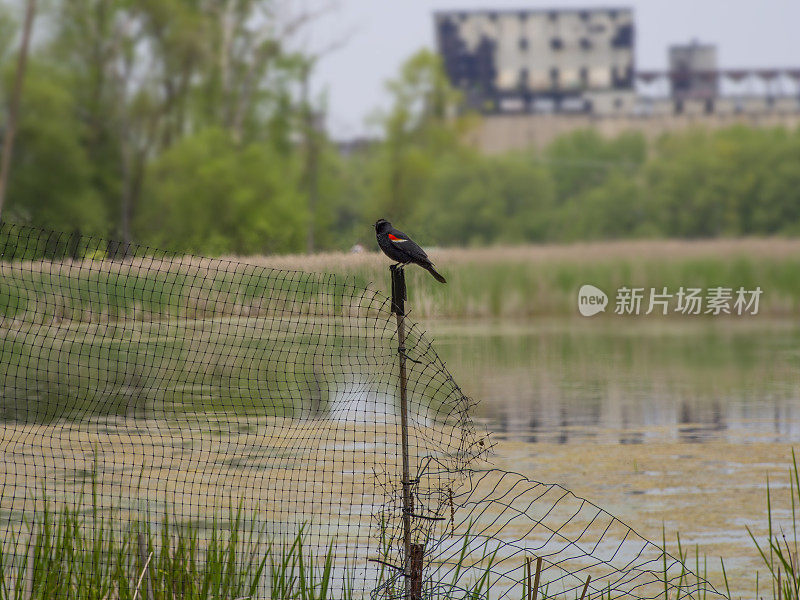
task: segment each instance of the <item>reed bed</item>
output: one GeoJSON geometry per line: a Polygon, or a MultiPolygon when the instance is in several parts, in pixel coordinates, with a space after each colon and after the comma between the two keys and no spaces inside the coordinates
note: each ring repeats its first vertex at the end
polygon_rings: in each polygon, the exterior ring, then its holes
{"type": "MultiPolygon", "coordinates": [[[[415,318],[463,318],[486,317],[522,318],[536,316],[577,316],[577,292],[582,284],[591,283],[608,293],[610,301],[607,313],[613,312],[614,293],[620,286],[654,288],[660,292],[663,287],[674,293],[682,286],[706,289],[719,286],[750,289],[763,288],[758,314],[780,317],[795,314],[800,300],[800,240],[784,238],[745,238],[705,240],[643,240],[460,249],[430,249],[429,254],[448,279],[448,286],[437,285],[427,273],[415,268],[409,268],[409,305],[415,318]]],[[[329,253],[306,255],[241,257],[236,260],[278,269],[333,273],[350,278],[358,286],[371,284],[385,294],[389,292],[388,259],[375,251],[357,254],[329,253]]]]}
{"type": "MultiPolygon", "coordinates": [[[[679,287],[763,289],[758,313],[774,316],[794,315],[800,301],[800,240],[779,238],[750,238],[697,241],[657,240],[464,249],[430,249],[430,256],[448,279],[448,285],[438,285],[422,269],[408,269],[410,305],[414,318],[513,317],[577,315],[577,289],[588,282],[607,292],[611,301],[606,313],[613,312],[615,291],[621,286],[663,289],[675,293],[679,287]]],[[[363,313],[363,289],[369,286],[388,296],[388,259],[374,251],[356,254],[336,253],[309,255],[224,257],[226,264],[193,257],[137,257],[124,261],[92,260],[54,262],[0,263],[0,319],[18,319],[42,306],[51,317],[94,321],[132,315],[143,320],[171,317],[202,318],[226,316],[262,316],[282,312],[289,306],[306,307],[316,316],[363,313]],[[351,304],[320,301],[331,285],[342,285],[352,299],[351,304]],[[71,299],[53,298],[54,290],[72,286],[71,299]],[[305,271],[326,274],[298,279],[287,271],[305,271]],[[76,275],[88,272],[92,275],[76,282],[76,275]],[[258,266],[277,270],[260,272],[258,266]]]]}
{"type": "MultiPolygon", "coordinates": [[[[766,540],[759,541],[748,526],[747,531],[757,549],[768,573],[768,584],[767,593],[771,592],[773,598],[780,600],[800,600],[800,540],[798,536],[798,512],[800,508],[800,473],[795,452],[793,449],[791,466],[789,470],[789,497],[791,508],[791,522],[779,524],[776,517],[776,508],[773,504],[773,494],[768,478],[766,499],[768,522],[768,535],[766,540]]],[[[755,597],[760,597],[758,588],[755,597]]]]}
{"type": "Polygon", "coordinates": [[[0,600],[61,599],[67,600],[104,599],[135,600],[140,597],[155,600],[194,600],[262,598],[312,600],[323,600],[334,597],[346,600],[354,596],[346,579],[336,595],[332,594],[334,574],[334,550],[331,546],[323,557],[318,557],[306,546],[303,528],[287,544],[274,544],[243,526],[241,509],[224,521],[214,520],[208,537],[198,535],[199,527],[192,523],[172,524],[165,519],[157,532],[149,524],[133,523],[120,534],[109,517],[95,510],[88,519],[67,507],[57,511],[49,503],[35,520],[27,540],[12,540],[0,548],[0,600]],[[21,554],[12,552],[15,548],[24,550],[21,554]]]}

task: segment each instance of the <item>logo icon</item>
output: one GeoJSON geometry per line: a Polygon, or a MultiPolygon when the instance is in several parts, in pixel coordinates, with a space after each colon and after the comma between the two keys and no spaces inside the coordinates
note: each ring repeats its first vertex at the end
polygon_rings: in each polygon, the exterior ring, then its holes
{"type": "Polygon", "coordinates": [[[580,289],[578,293],[578,309],[581,315],[588,317],[592,316],[600,312],[604,312],[608,302],[608,297],[601,289],[589,284],[584,284],[580,289]]]}

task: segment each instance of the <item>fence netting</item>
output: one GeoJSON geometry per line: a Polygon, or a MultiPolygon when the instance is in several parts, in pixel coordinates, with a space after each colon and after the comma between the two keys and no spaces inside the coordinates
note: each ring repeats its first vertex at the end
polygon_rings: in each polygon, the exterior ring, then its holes
{"type": "MultiPolygon", "coordinates": [[[[69,233],[50,232],[6,223],[0,226],[0,474],[0,598],[312,598],[405,597],[406,586],[396,324],[389,299],[369,287],[332,275],[282,271],[235,261],[186,256],[69,233]]],[[[545,560],[541,586],[550,585],[549,595],[578,596],[588,573],[592,575],[589,594],[641,598],[711,595],[715,591],[678,561],[600,509],[558,487],[540,484],[510,473],[476,470],[489,445],[470,420],[471,403],[450,375],[419,326],[406,321],[405,355],[408,380],[408,442],[413,502],[411,537],[424,546],[423,593],[424,597],[521,597],[523,564],[531,555],[545,560]]]]}

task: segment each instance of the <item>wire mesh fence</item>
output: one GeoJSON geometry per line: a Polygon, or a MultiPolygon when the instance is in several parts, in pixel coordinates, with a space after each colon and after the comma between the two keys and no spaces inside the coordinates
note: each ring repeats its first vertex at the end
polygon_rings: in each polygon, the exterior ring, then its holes
{"type": "Polygon", "coordinates": [[[485,597],[517,594],[526,580],[518,575],[528,554],[547,559],[542,574],[559,594],[574,594],[585,573],[594,573],[590,592],[650,599],[677,589],[681,596],[714,593],[703,581],[679,572],[686,567],[606,513],[556,487],[539,484],[512,474],[472,470],[488,445],[470,421],[470,404],[417,325],[403,320],[405,339],[399,352],[393,303],[376,291],[330,275],[279,271],[232,261],[175,255],[150,248],[2,223],[0,231],[0,473],[0,598],[85,598],[438,597],[485,597]],[[418,589],[413,589],[409,540],[419,550],[418,589]],[[401,428],[400,362],[405,374],[407,427],[401,428]],[[410,476],[404,478],[403,437],[410,476]]]}
{"type": "MultiPolygon", "coordinates": [[[[540,598],[628,598],[647,599],[681,597],[690,598],[724,598],[712,585],[686,564],[685,557],[673,556],[600,507],[560,486],[534,481],[520,474],[496,469],[466,469],[453,486],[437,492],[436,505],[444,499],[445,518],[437,522],[427,539],[423,596],[427,598],[532,598],[536,589],[540,598]],[[532,567],[537,559],[541,560],[538,570],[532,567]]],[[[448,470],[447,466],[432,459],[421,471],[422,480],[429,474],[436,478],[440,469],[448,470]]],[[[382,587],[387,597],[398,597],[397,582],[388,582],[382,587]]]]}

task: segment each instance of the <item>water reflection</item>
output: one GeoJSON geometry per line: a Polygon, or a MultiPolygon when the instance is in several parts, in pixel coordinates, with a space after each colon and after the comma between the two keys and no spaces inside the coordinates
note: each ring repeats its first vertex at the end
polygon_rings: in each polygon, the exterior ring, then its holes
{"type": "Polygon", "coordinates": [[[707,419],[703,411],[698,411],[690,404],[684,401],[680,404],[678,433],[680,441],[692,443],[699,443],[710,439],[723,438],[719,433],[727,429],[724,414],[719,401],[714,399],[709,407],[709,414],[707,419]]]}
{"type": "Polygon", "coordinates": [[[740,441],[791,442],[800,439],[800,385],[796,349],[800,347],[800,327],[790,323],[766,320],[758,322],[737,320],[645,323],[609,318],[603,322],[577,320],[540,324],[497,323],[485,324],[431,324],[437,348],[466,393],[480,399],[476,415],[499,439],[565,444],[603,438],[627,445],[667,440],[696,443],[719,440],[740,441]]]}

